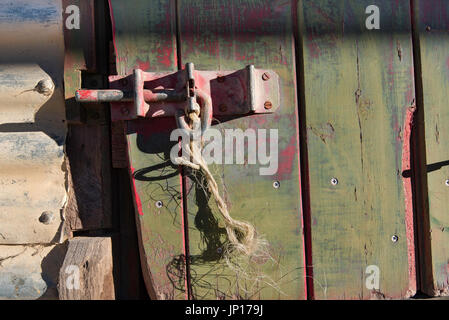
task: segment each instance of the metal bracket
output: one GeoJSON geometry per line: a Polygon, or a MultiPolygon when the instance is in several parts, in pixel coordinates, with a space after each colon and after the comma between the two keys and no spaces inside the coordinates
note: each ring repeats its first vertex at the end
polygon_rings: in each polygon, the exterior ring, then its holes
{"type": "Polygon", "coordinates": [[[79,102],[111,102],[111,115],[112,121],[127,120],[142,118],[166,117],[175,116],[178,109],[184,109],[196,102],[196,91],[198,90],[211,97],[214,116],[222,116],[241,115],[257,113],[274,113],[280,106],[280,94],[279,77],[274,71],[257,69],[252,64],[238,71],[203,71],[195,70],[193,63],[187,63],[185,69],[177,72],[144,72],[139,69],[135,69],[132,75],[122,76],[109,76],[109,90],[77,90],[75,99],[79,102]]]}

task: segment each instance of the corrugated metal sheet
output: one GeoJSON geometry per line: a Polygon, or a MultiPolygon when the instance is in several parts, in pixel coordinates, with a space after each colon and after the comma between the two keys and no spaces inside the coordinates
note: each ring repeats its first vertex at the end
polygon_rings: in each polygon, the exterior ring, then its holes
{"type": "Polygon", "coordinates": [[[65,104],[63,92],[63,73],[64,51],[62,11],[61,2],[54,0],[10,1],[0,0],[0,92],[0,298],[39,298],[53,285],[48,283],[49,277],[43,274],[44,263],[55,246],[50,244],[62,241],[63,219],[63,211],[66,200],[66,177],[64,153],[64,145],[66,133],[65,114],[65,104]]]}
{"type": "Polygon", "coordinates": [[[2,1],[0,3],[0,43],[4,44],[0,50],[0,213],[0,244],[22,244],[59,242],[63,221],[62,212],[66,199],[66,174],[64,168],[64,143],[66,133],[63,90],[62,82],[64,50],[63,40],[62,9],[59,1],[2,1]],[[51,218],[47,222],[44,218],[51,218]]]}

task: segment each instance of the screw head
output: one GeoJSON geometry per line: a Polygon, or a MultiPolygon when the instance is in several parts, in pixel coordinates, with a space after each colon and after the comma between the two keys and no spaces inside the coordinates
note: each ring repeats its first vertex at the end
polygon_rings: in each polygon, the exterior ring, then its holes
{"type": "Polygon", "coordinates": [[[429,32],[431,31],[431,27],[430,26],[426,26],[426,31],[429,32]]]}
{"type": "Polygon", "coordinates": [[[449,187],[449,180],[448,178],[445,182],[445,185],[449,187]]]}
{"type": "Polygon", "coordinates": [[[262,78],[264,81],[268,81],[270,78],[270,77],[269,73],[265,72],[264,74],[263,72],[262,78]]]}
{"type": "Polygon", "coordinates": [[[162,208],[163,206],[163,202],[159,200],[159,202],[158,200],[155,204],[157,208],[162,208]]]}
{"type": "Polygon", "coordinates": [[[51,224],[54,220],[54,214],[50,211],[44,211],[39,218],[39,221],[44,224],[47,225],[51,224]]]}
{"type": "Polygon", "coordinates": [[[273,187],[276,189],[280,188],[280,182],[278,181],[274,181],[273,183],[273,187]]]}
{"type": "Polygon", "coordinates": [[[270,101],[266,101],[264,104],[264,108],[268,110],[270,110],[272,107],[272,102],[270,101]]]}
{"type": "Polygon", "coordinates": [[[393,235],[391,238],[391,241],[394,243],[398,242],[399,238],[397,235],[393,235]]]}
{"type": "Polygon", "coordinates": [[[337,178],[336,179],[335,177],[331,179],[331,184],[334,186],[338,185],[339,182],[337,178]]]}

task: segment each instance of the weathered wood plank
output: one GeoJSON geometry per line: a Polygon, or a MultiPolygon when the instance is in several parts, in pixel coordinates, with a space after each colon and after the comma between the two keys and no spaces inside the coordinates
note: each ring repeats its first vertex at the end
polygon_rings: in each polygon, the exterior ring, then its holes
{"type": "MultiPolygon", "coordinates": [[[[102,9],[103,1],[97,1],[96,6],[93,0],[83,1],[69,1],[63,0],[64,17],[68,18],[68,14],[64,13],[67,7],[76,6],[80,9],[80,30],[64,28],[65,57],[64,70],[64,85],[68,127],[66,158],[68,198],[65,213],[65,218],[69,231],[92,230],[112,227],[111,192],[111,153],[109,129],[107,124],[108,120],[107,106],[94,104],[82,106],[74,100],[75,91],[84,86],[102,88],[105,76],[99,73],[106,73],[107,62],[102,59],[102,49],[97,52],[97,48],[102,47],[106,42],[103,28],[95,28],[95,16],[100,20],[100,13],[107,10],[102,9]],[[82,75],[82,71],[88,72],[82,75]]],[[[106,21],[96,22],[106,25],[106,21]]]]}
{"type": "MultiPolygon", "coordinates": [[[[184,245],[184,230],[182,218],[181,181],[177,167],[170,162],[169,153],[171,148],[170,133],[175,127],[174,119],[157,119],[131,122],[128,124],[127,135],[129,160],[135,204],[143,273],[150,296],[154,299],[184,299],[186,295],[186,277],[184,245]]],[[[139,0],[128,2],[110,0],[113,23],[117,71],[119,75],[131,74],[134,68],[139,68],[145,71],[177,71],[176,40],[176,24],[175,1],[171,0],[146,1],[139,0]]]]}
{"type": "Polygon", "coordinates": [[[313,279],[316,299],[366,299],[372,297],[388,297],[399,298],[412,295],[416,290],[410,177],[403,176],[403,171],[409,169],[410,127],[411,115],[406,119],[406,114],[414,103],[415,96],[409,1],[360,0],[354,1],[321,0],[317,1],[299,1],[299,18],[301,39],[304,50],[304,95],[306,111],[302,116],[307,133],[311,218],[313,279]],[[377,5],[380,10],[380,30],[367,30],[365,23],[369,15],[364,13],[369,5],[377,5]],[[368,289],[366,282],[372,271],[366,274],[369,265],[378,266],[380,288],[368,289]],[[393,236],[397,236],[398,242],[391,241],[393,236]]]}
{"type": "Polygon", "coordinates": [[[80,12],[80,29],[70,29],[63,27],[64,35],[65,56],[64,61],[64,93],[66,101],[66,116],[68,123],[74,123],[81,124],[84,120],[83,107],[75,101],[75,91],[81,88],[81,70],[88,70],[92,72],[96,72],[96,56],[95,33],[94,10],[94,0],[63,0],[62,2],[64,23],[71,13],[70,9],[66,14],[66,8],[73,5],[79,8],[80,12]]]}
{"type": "Polygon", "coordinates": [[[111,164],[110,149],[109,128],[105,125],[70,125],[66,150],[69,161],[67,162],[68,178],[68,199],[65,211],[65,219],[67,224],[71,231],[86,230],[112,228],[111,188],[111,164]]]}
{"type": "Polygon", "coordinates": [[[111,238],[105,237],[80,237],[69,240],[67,252],[62,266],[59,273],[58,290],[60,300],[113,300],[115,297],[113,274],[112,245],[111,238]]]}
{"type": "MultiPolygon", "coordinates": [[[[270,134],[269,129],[277,129],[279,136],[279,167],[274,175],[261,176],[259,170],[266,165],[210,165],[230,210],[231,216],[254,224],[258,232],[268,240],[273,261],[260,261],[261,275],[269,277],[281,290],[273,289],[265,279],[257,283],[252,279],[245,281],[242,274],[229,269],[220,253],[226,241],[226,234],[213,201],[194,178],[187,181],[188,198],[187,205],[188,214],[191,281],[193,299],[305,299],[304,252],[299,182],[299,149],[298,144],[295,61],[292,22],[292,9],[290,1],[270,1],[234,0],[230,1],[188,0],[179,2],[181,56],[183,63],[194,62],[196,70],[239,70],[250,64],[254,64],[256,68],[272,69],[279,74],[281,86],[281,108],[273,114],[247,116],[237,119],[221,119],[221,124],[213,127],[222,131],[226,129],[268,129],[267,138],[270,134]],[[272,187],[275,181],[280,181],[280,189],[272,187]]],[[[268,139],[259,141],[259,146],[266,146],[268,139]]]]}
{"type": "Polygon", "coordinates": [[[419,59],[422,71],[422,98],[424,117],[426,156],[426,167],[428,194],[429,229],[423,231],[423,242],[428,241],[431,245],[431,250],[422,254],[431,254],[431,266],[424,265],[421,267],[430,269],[433,274],[433,283],[423,283],[427,290],[427,294],[442,295],[449,295],[449,216],[448,212],[449,194],[449,137],[449,129],[447,125],[449,121],[449,104],[447,96],[449,85],[449,2],[442,0],[415,0],[414,5],[416,34],[420,51],[419,59]]]}

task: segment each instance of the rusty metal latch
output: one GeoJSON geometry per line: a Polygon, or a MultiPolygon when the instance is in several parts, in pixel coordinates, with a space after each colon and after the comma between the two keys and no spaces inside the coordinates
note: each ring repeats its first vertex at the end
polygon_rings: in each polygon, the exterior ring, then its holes
{"type": "Polygon", "coordinates": [[[241,115],[259,113],[273,113],[280,107],[279,77],[274,71],[257,69],[252,64],[238,71],[203,71],[195,70],[193,63],[187,63],[185,69],[175,72],[144,72],[139,69],[135,69],[133,74],[125,76],[109,76],[109,89],[99,90],[80,89],[76,91],[75,97],[78,102],[87,103],[107,102],[111,103],[111,115],[112,121],[127,120],[142,118],[166,117],[179,115],[178,111],[187,108],[193,108],[199,103],[207,119],[212,119],[212,113],[216,116],[241,115]]]}

